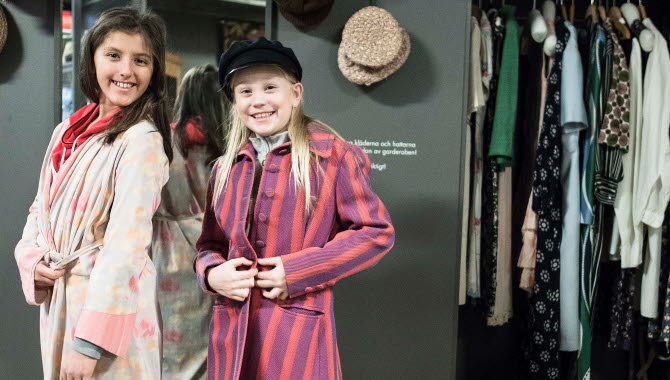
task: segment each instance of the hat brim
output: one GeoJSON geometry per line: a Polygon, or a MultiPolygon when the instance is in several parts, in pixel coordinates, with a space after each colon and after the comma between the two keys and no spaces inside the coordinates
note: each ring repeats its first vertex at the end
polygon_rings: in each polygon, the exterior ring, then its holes
{"type": "Polygon", "coordinates": [[[280,12],[285,19],[295,26],[301,28],[312,26],[316,25],[320,23],[327,17],[331,10],[334,3],[334,1],[331,1],[324,6],[312,12],[300,14],[295,13],[291,12],[285,8],[278,4],[277,5],[280,12]]]}
{"type": "Polygon", "coordinates": [[[397,71],[406,61],[411,50],[411,45],[408,33],[402,28],[403,38],[403,42],[400,50],[398,54],[389,64],[379,68],[373,68],[357,64],[348,58],[342,44],[340,46],[338,50],[338,67],[346,79],[356,84],[368,86],[372,84],[380,81],[388,77],[397,71]]]}

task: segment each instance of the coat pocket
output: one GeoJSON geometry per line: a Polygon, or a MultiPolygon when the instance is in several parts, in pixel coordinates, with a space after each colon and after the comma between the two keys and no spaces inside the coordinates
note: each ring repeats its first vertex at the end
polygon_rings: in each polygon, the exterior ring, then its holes
{"type": "Polygon", "coordinates": [[[292,315],[300,317],[305,317],[318,318],[323,316],[324,312],[316,308],[310,307],[306,307],[301,305],[283,304],[279,304],[280,308],[285,312],[292,315]]]}

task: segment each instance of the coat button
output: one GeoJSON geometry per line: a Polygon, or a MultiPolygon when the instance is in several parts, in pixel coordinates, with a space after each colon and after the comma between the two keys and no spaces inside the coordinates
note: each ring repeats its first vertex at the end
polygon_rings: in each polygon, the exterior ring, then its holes
{"type": "Polygon", "coordinates": [[[275,194],[276,193],[272,190],[268,190],[265,192],[265,196],[269,198],[272,198],[275,194]]]}
{"type": "Polygon", "coordinates": [[[277,154],[282,155],[284,155],[288,153],[289,151],[289,149],[287,148],[282,148],[277,151],[277,154]]]}
{"type": "Polygon", "coordinates": [[[262,248],[266,246],[265,242],[260,240],[256,241],[256,246],[260,248],[262,248]]]}
{"type": "Polygon", "coordinates": [[[264,213],[260,213],[258,216],[259,221],[263,222],[267,221],[267,217],[264,213]]]}
{"type": "Polygon", "coordinates": [[[275,173],[279,171],[279,169],[278,165],[274,164],[270,164],[272,165],[267,166],[266,171],[270,172],[275,173]]]}

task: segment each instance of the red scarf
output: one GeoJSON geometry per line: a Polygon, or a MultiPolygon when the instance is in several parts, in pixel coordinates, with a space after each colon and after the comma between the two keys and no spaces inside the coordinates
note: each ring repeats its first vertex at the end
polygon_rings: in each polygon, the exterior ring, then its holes
{"type": "MultiPolygon", "coordinates": [[[[182,141],[182,149],[188,150],[192,147],[199,145],[203,146],[207,144],[206,138],[202,129],[201,119],[199,116],[194,118],[187,121],[185,127],[185,137],[182,141]]],[[[171,127],[173,130],[176,126],[175,123],[171,123],[171,127]]]]}
{"type": "Polygon", "coordinates": [[[83,107],[70,116],[69,121],[70,125],[63,135],[60,142],[56,145],[52,151],[52,162],[54,169],[58,172],[62,163],[63,163],[69,158],[73,151],[83,146],[88,139],[106,129],[112,117],[117,111],[112,112],[92,125],[90,124],[99,116],[99,104],[93,103],[83,107]]]}

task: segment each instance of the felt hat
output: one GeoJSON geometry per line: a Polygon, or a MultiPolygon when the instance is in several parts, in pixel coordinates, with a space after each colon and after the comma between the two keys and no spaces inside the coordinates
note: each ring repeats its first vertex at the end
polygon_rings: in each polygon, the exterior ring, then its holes
{"type": "Polygon", "coordinates": [[[284,18],[297,27],[302,28],[312,26],[320,23],[327,17],[333,5],[334,0],[274,0],[277,5],[280,12],[284,18]]]}
{"type": "Polygon", "coordinates": [[[347,22],[342,33],[342,41],[338,50],[338,66],[343,75],[351,82],[358,84],[370,85],[386,78],[395,72],[404,64],[408,57],[411,49],[411,45],[408,33],[403,29],[388,11],[374,6],[368,6],[355,13],[347,22]]]}
{"type": "Polygon", "coordinates": [[[1,5],[0,8],[0,51],[1,53],[3,49],[7,39],[8,30],[8,26],[7,19],[4,13],[3,7],[1,5]]]}
{"type": "Polygon", "coordinates": [[[228,98],[232,100],[232,94],[230,86],[230,82],[233,73],[241,69],[258,65],[269,64],[277,65],[293,75],[299,82],[302,78],[302,68],[292,49],[285,47],[278,41],[267,40],[266,38],[262,37],[255,40],[235,41],[222,55],[219,64],[219,82],[228,98]]]}

